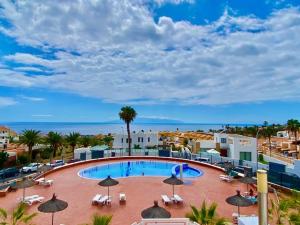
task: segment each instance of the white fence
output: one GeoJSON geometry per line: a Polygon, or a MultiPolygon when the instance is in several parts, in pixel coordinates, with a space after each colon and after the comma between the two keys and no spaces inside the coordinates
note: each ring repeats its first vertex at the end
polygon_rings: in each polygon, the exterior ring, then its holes
{"type": "MultiPolygon", "coordinates": [[[[263,163],[249,161],[232,159],[227,157],[222,157],[218,155],[206,153],[207,152],[203,152],[196,154],[192,154],[185,152],[171,151],[171,157],[176,158],[181,158],[194,160],[198,158],[202,159],[208,163],[212,164],[216,164],[224,162],[231,162],[235,166],[246,166],[251,167],[253,172],[254,172],[258,169],[268,170],[269,168],[268,164],[261,164],[263,163]]],[[[266,155],[263,155],[265,161],[278,163],[286,165],[286,171],[300,176],[300,163],[297,163],[299,160],[295,160],[295,164],[295,165],[290,164],[266,155]]],[[[131,156],[159,156],[159,149],[131,149],[131,156]]],[[[109,157],[128,156],[128,149],[114,149],[110,150],[104,150],[104,157],[109,157]]]]}
{"type": "Polygon", "coordinates": [[[199,225],[198,223],[190,221],[189,219],[185,218],[172,218],[168,219],[142,219],[142,221],[138,223],[136,222],[131,225],[169,225],[173,224],[180,225],[199,225]]]}

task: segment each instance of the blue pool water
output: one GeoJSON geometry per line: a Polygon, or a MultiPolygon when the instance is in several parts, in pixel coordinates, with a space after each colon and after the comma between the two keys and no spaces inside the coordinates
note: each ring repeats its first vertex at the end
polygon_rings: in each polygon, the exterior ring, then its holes
{"type": "MultiPolygon", "coordinates": [[[[173,174],[179,175],[179,166],[180,164],[161,161],[125,161],[123,162],[111,163],[92,167],[83,169],[79,171],[78,175],[85,178],[92,179],[105,179],[108,175],[114,178],[124,178],[132,176],[163,176],[167,177],[173,174]]],[[[203,172],[201,170],[190,167],[185,163],[183,171],[183,178],[190,178],[202,176],[203,172]]]]}

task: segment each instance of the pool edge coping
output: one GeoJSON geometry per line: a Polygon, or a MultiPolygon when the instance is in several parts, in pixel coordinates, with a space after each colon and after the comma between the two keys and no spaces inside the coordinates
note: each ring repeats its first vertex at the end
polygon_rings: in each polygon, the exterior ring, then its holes
{"type": "MultiPolygon", "coordinates": [[[[170,176],[156,175],[151,176],[145,175],[147,176],[139,175],[135,175],[137,176],[120,177],[116,177],[113,179],[123,179],[131,177],[137,178],[138,177],[155,177],[153,178],[162,177],[168,177],[170,176]]],[[[91,178],[85,177],[79,174],[80,172],[80,171],[91,168],[99,166],[100,165],[93,166],[89,167],[80,169],[77,173],[77,175],[81,178],[91,180],[100,180],[105,178],[98,179],[100,178],[91,178]]],[[[203,176],[204,173],[205,172],[200,169],[195,169],[197,168],[190,167],[191,169],[196,170],[199,174],[198,176],[192,177],[185,177],[185,179],[191,179],[198,178],[202,176],[203,176]]],[[[172,164],[176,164],[172,167],[172,174],[173,172],[173,168],[176,167],[180,166],[180,164],[178,162],[174,161],[175,163],[172,164]]],[[[166,163],[171,163],[169,164],[173,163],[171,162],[167,160],[153,160],[156,161],[163,161],[166,163]]],[[[130,161],[141,161],[141,159],[137,160],[138,159],[132,159],[131,157],[130,161]]],[[[147,161],[152,160],[148,158],[146,158],[148,159],[143,159],[147,161]]],[[[113,162],[113,164],[117,164],[119,162],[113,162]]],[[[106,165],[108,164],[104,164],[102,165],[106,165]]],[[[128,160],[123,160],[126,161],[128,160]]]]}
{"type": "Polygon", "coordinates": [[[181,162],[190,163],[195,165],[202,166],[218,170],[224,173],[224,169],[220,167],[206,163],[187,159],[183,159],[167,157],[149,156],[122,156],[120,157],[112,157],[95,159],[87,160],[68,164],[58,167],[39,175],[35,179],[41,178],[41,177],[49,175],[65,169],[82,165],[87,164],[91,164],[97,162],[115,161],[122,160],[138,159],[139,160],[143,159],[150,160],[157,160],[166,161],[181,162]]]}

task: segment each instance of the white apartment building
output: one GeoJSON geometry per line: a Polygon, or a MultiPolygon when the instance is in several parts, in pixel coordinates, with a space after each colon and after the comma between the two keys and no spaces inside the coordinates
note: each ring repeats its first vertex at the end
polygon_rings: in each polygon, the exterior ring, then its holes
{"type": "MultiPolygon", "coordinates": [[[[133,149],[135,145],[137,145],[141,148],[153,147],[155,146],[157,147],[159,142],[158,137],[158,132],[148,131],[144,131],[142,130],[138,132],[133,131],[131,134],[131,145],[133,149]]],[[[128,137],[127,132],[123,134],[117,133],[119,134],[113,134],[114,139],[113,144],[113,148],[116,149],[124,148],[128,148],[128,137]]]]}
{"type": "Polygon", "coordinates": [[[276,135],[278,137],[287,138],[291,137],[289,135],[289,132],[286,130],[282,131],[278,131],[276,135]]]}
{"type": "Polygon", "coordinates": [[[257,158],[257,142],[256,138],[239,135],[235,134],[215,133],[214,136],[214,141],[216,144],[217,148],[219,148],[222,156],[225,156],[234,159],[240,160],[244,160],[256,162],[257,158]]]}
{"type": "Polygon", "coordinates": [[[10,130],[11,129],[1,126],[0,127],[0,146],[2,149],[5,145],[9,144],[10,130]]]}

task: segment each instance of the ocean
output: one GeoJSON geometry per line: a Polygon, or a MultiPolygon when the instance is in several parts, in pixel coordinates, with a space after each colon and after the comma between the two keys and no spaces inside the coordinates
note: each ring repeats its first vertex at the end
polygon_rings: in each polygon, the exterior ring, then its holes
{"type": "MultiPolygon", "coordinates": [[[[60,122],[12,122],[8,123],[2,123],[0,124],[10,128],[20,134],[23,130],[28,129],[32,129],[41,131],[44,135],[50,131],[54,131],[63,134],[67,134],[71,132],[78,132],[83,135],[107,134],[110,133],[126,133],[126,125],[119,123],[98,123],[60,122]]],[[[134,123],[130,125],[132,131],[138,131],[142,130],[147,131],[151,130],[154,131],[176,131],[177,129],[180,131],[195,131],[200,130],[207,131],[210,129],[221,129],[226,125],[222,124],[212,124],[172,123],[134,123]]],[[[238,126],[243,127],[252,124],[232,124],[232,126],[238,126]]]]}

